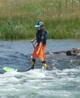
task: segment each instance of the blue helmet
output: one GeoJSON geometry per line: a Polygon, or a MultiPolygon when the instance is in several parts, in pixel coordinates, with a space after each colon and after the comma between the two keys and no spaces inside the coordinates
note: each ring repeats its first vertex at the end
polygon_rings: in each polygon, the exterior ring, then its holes
{"type": "Polygon", "coordinates": [[[38,21],[35,26],[35,27],[39,27],[44,25],[45,24],[41,21],[38,21]]]}

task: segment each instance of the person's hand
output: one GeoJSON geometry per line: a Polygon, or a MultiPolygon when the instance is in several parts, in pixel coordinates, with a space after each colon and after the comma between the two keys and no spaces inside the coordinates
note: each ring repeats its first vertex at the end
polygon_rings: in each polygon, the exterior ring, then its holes
{"type": "Polygon", "coordinates": [[[36,53],[38,56],[39,52],[39,51],[37,51],[36,53]]]}
{"type": "Polygon", "coordinates": [[[33,40],[31,40],[31,43],[35,41],[33,40]]]}
{"type": "Polygon", "coordinates": [[[36,36],[35,38],[31,40],[31,43],[35,41],[36,40],[36,36]]]}

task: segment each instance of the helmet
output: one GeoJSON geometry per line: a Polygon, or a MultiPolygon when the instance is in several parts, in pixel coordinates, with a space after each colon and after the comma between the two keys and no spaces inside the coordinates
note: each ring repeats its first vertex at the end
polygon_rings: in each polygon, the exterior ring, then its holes
{"type": "Polygon", "coordinates": [[[38,21],[35,26],[35,27],[39,27],[44,25],[45,24],[41,21],[38,21]]]}

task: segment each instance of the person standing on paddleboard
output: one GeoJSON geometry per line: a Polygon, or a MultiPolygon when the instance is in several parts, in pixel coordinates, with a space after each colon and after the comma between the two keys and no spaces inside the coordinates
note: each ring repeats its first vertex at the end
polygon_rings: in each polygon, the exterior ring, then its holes
{"type": "Polygon", "coordinates": [[[36,37],[30,41],[33,42],[36,40],[37,40],[37,44],[33,52],[32,57],[33,55],[32,62],[31,69],[34,69],[34,66],[36,58],[38,58],[38,56],[41,61],[45,69],[47,69],[47,67],[46,63],[44,59],[45,52],[46,42],[47,36],[47,32],[44,28],[43,25],[44,27],[44,23],[42,21],[38,21],[35,26],[38,30],[37,29],[36,37]]]}

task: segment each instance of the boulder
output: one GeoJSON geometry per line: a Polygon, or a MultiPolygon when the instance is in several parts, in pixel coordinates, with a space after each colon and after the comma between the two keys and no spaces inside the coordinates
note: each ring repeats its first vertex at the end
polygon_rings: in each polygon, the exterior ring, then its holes
{"type": "Polygon", "coordinates": [[[67,51],[66,54],[67,55],[76,56],[79,52],[80,54],[80,48],[74,48],[72,49],[67,51]]]}
{"type": "Polygon", "coordinates": [[[80,57],[80,53],[79,53],[76,55],[80,57]]]}

